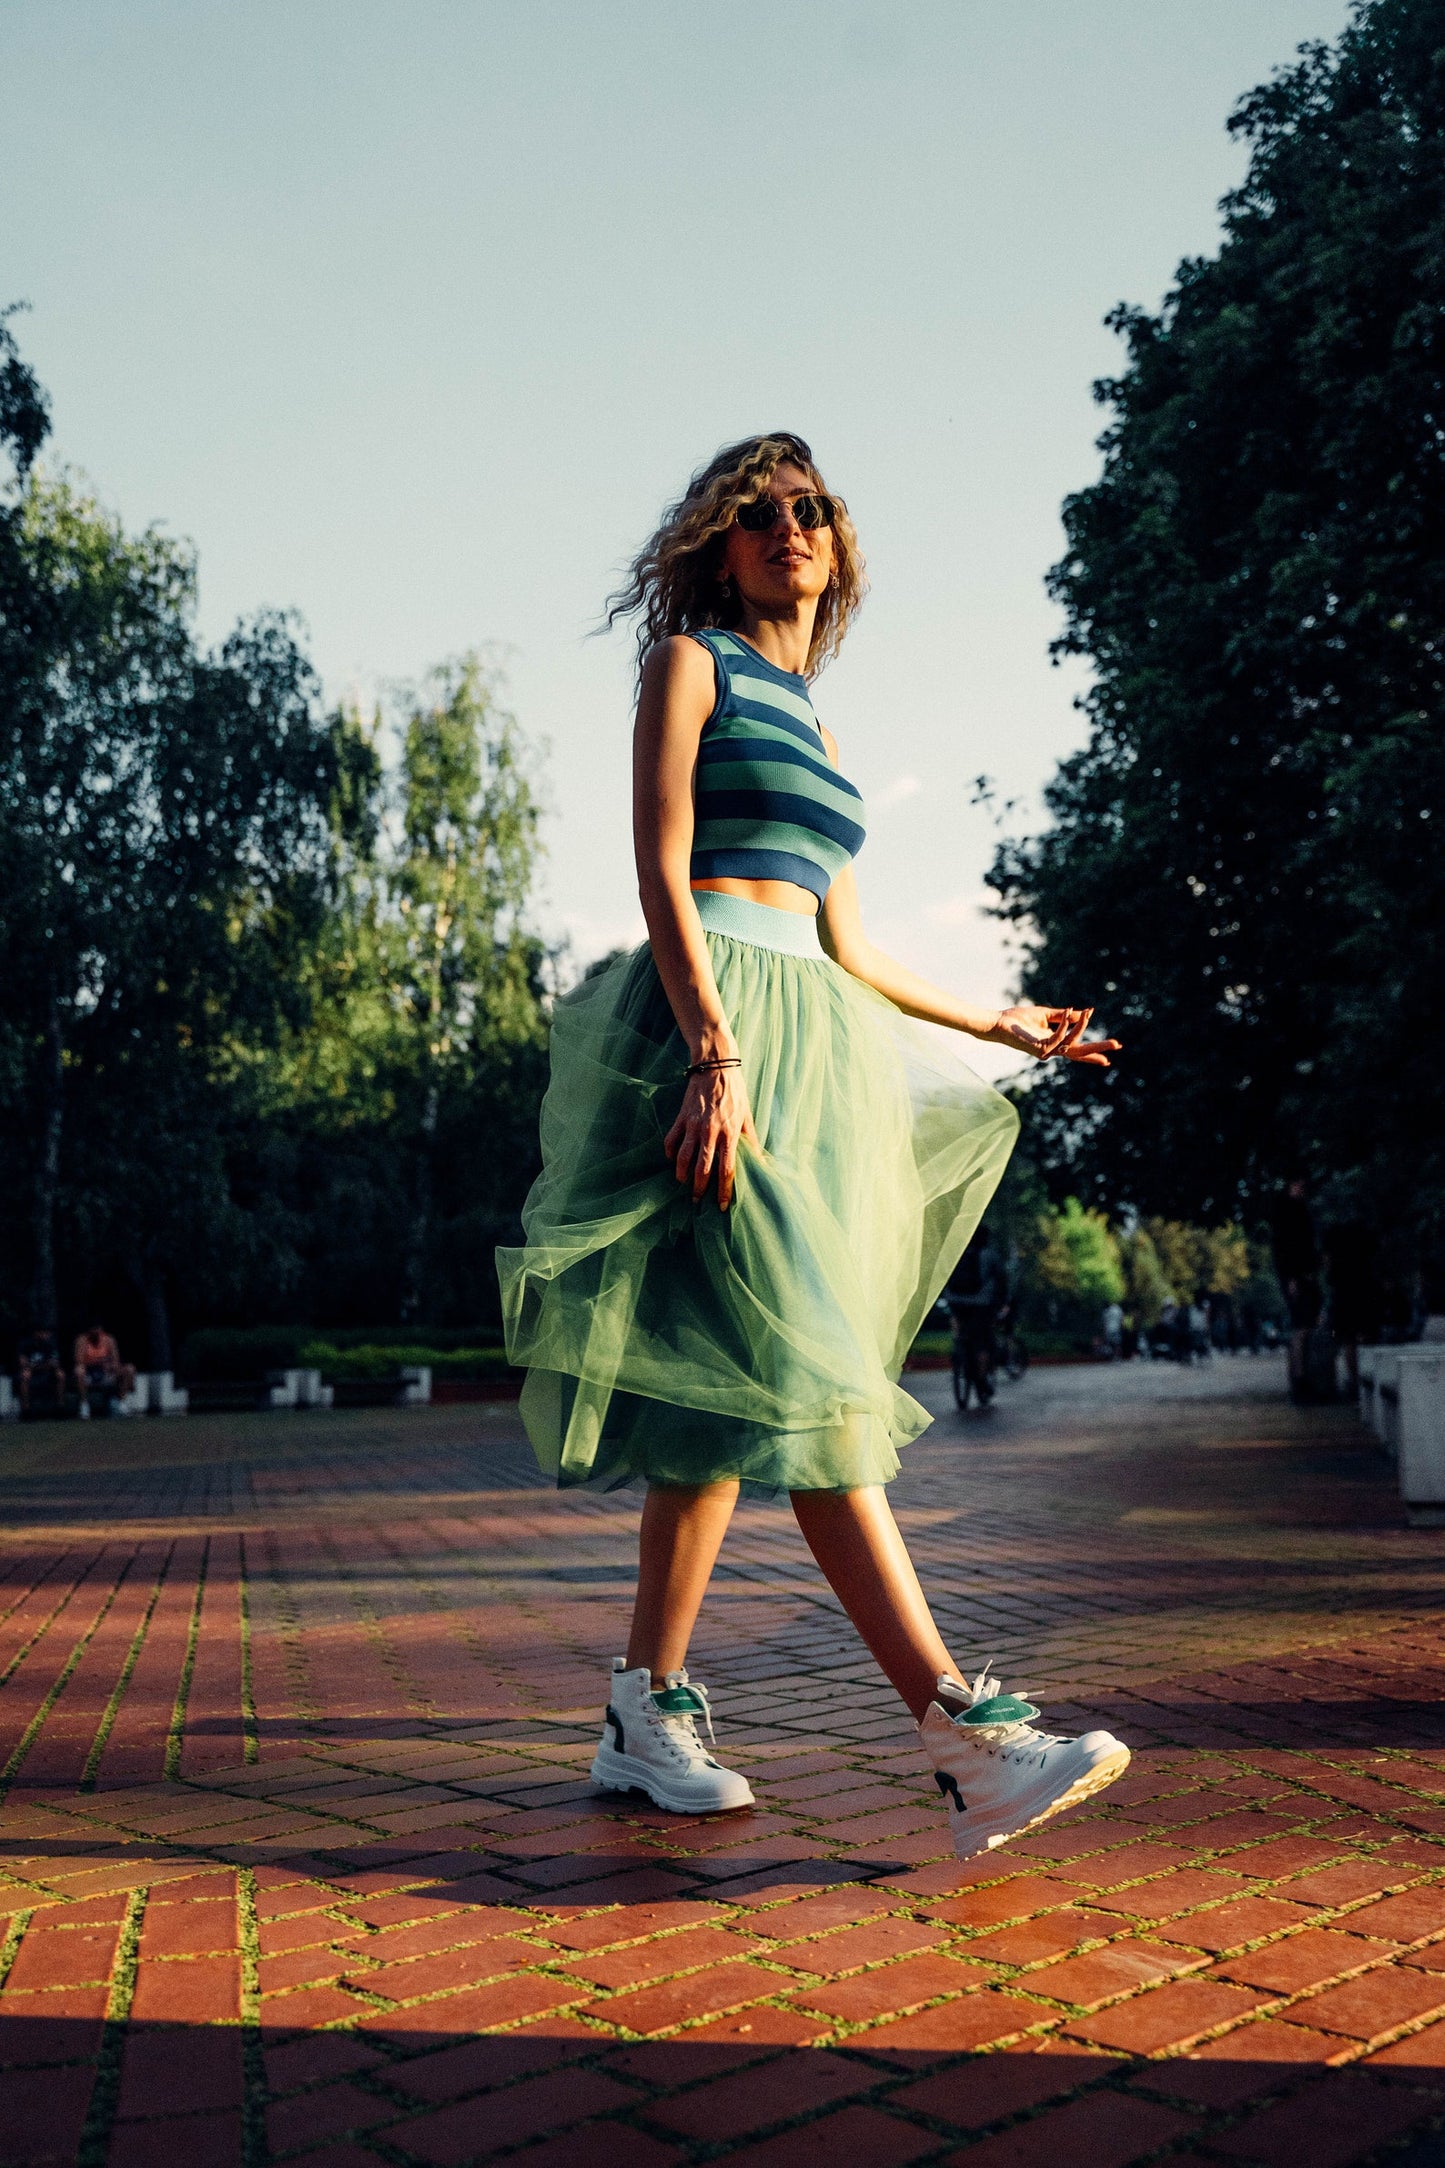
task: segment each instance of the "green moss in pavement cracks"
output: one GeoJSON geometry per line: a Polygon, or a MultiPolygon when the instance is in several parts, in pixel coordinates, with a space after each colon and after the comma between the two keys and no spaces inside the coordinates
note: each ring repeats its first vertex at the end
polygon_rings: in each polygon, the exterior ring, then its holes
{"type": "Polygon", "coordinates": [[[33,1916],[32,1909],[13,1914],[4,1937],[0,1944],[0,1990],[3,1988],[18,1951],[21,1940],[33,1916]]]}
{"type": "Polygon", "coordinates": [[[174,1556],[174,1546],[171,1547],[153,1586],[145,1611],[136,1631],[114,1688],[109,1698],[87,1756],[79,1787],[80,1792],[94,1791],[97,1772],[131,1677],[139,1657],[165,1580],[174,1556]]]}
{"type": "Polygon", "coordinates": [[[162,1774],[168,1779],[175,1779],[179,1773],[186,1712],[194,1671],[208,1565],[209,1543],[207,1538],[201,1558],[183,1662],[167,1736],[162,1774]]]}
{"type": "Polygon", "coordinates": [[[141,1889],[130,1893],[119,1937],[104,2027],[97,2059],[95,2080],[76,2157],[76,2168],[103,2168],[110,2148],[111,2130],[118,2102],[125,2039],[138,1970],[141,1927],[148,1891],[141,1889]]]}
{"type": "Polygon", "coordinates": [[[240,1561],[239,1588],[239,1606],[241,1649],[241,1687],[243,1746],[243,1762],[248,1765],[256,1763],[259,1757],[259,1738],[254,1696],[251,1631],[249,1574],[245,1537],[243,1533],[239,1539],[240,1561]]]}
{"type": "Polygon", "coordinates": [[[94,1636],[106,1619],[123,1586],[130,1568],[128,1561],[91,1624],[77,1641],[61,1670],[0,1773],[0,1798],[4,1797],[19,1772],[50,1714],[82,1660],[94,1636]]]}

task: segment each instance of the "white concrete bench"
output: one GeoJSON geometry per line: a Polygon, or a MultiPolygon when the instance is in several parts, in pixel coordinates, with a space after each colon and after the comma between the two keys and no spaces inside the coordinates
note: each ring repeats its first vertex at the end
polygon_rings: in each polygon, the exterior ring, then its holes
{"type": "Polygon", "coordinates": [[[1360,1403],[1362,1416],[1397,1464],[1400,1493],[1411,1525],[1445,1525],[1445,1344],[1434,1340],[1360,1350],[1360,1403]]]}
{"type": "Polygon", "coordinates": [[[322,1383],[322,1375],[319,1369],[290,1368],[268,1372],[265,1377],[270,1396],[269,1404],[272,1409],[293,1408],[330,1408],[334,1400],[334,1387],[322,1383]]]}
{"type": "Polygon", "coordinates": [[[185,1388],[176,1386],[173,1371],[164,1371],[138,1374],[136,1384],[137,1394],[144,1390],[146,1412],[164,1416],[175,1416],[187,1414],[189,1406],[189,1394],[185,1388]]]}
{"type": "Polygon", "coordinates": [[[432,1370],[430,1365],[401,1366],[402,1389],[397,1402],[398,1406],[430,1405],[432,1389],[432,1370]]]}
{"type": "Polygon", "coordinates": [[[1410,1360],[1401,1363],[1396,1388],[1396,1416],[1400,1492],[1411,1526],[1445,1526],[1445,1345],[1424,1345],[1410,1349],[1410,1360]]]}

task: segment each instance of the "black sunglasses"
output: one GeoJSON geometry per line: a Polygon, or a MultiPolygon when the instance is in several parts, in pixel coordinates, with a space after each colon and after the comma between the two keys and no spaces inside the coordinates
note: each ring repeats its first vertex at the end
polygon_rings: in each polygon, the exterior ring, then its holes
{"type": "MultiPolygon", "coordinates": [[[[799,527],[806,531],[832,527],[836,510],[831,499],[819,493],[804,493],[789,499],[791,511],[799,527]]],[[[766,532],[776,525],[782,513],[782,502],[770,495],[738,507],[735,515],[737,525],[747,532],[766,532]]]]}

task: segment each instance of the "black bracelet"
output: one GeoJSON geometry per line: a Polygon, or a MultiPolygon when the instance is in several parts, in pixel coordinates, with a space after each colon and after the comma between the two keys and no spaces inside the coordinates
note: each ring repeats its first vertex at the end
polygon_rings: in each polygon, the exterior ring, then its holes
{"type": "Polygon", "coordinates": [[[720,1057],[700,1061],[685,1069],[683,1075],[687,1077],[730,1066],[741,1066],[741,1057],[720,1057]]]}

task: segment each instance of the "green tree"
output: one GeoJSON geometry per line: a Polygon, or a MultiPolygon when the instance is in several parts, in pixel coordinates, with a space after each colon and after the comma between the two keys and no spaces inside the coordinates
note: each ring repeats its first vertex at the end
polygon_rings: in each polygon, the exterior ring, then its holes
{"type": "Polygon", "coordinates": [[[16,1163],[31,1169],[29,1310],[57,1323],[57,1237],[64,1224],[91,1255],[112,1250],[145,1295],[155,1363],[167,1361],[166,1276],[181,1268],[196,1282],[227,1233],[222,1134],[234,1045],[266,1032],[289,999],[291,955],[315,919],[326,865],[324,814],[333,763],[308,669],[285,622],[271,617],[240,628],[213,654],[198,652],[191,633],[195,571],[190,551],[154,530],[135,537],[65,477],[32,476],[13,512],[9,539],[25,582],[26,617],[9,625],[8,724],[0,754],[0,911],[14,1090],[7,1101],[16,1163]]]}
{"type": "Polygon", "coordinates": [[[1251,147],[1247,179],[1226,202],[1218,255],[1186,261],[1160,313],[1117,309],[1128,362],[1097,394],[1112,411],[1100,480],[1066,503],[1067,550],[1051,579],[1067,620],[1059,650],[1092,662],[1088,744],[1061,767],[1047,795],[1053,826],[1000,852],[992,876],[1003,912],[1029,934],[1026,991],[1086,985],[1126,1053],[1104,1078],[1062,1066],[1032,1093],[1031,1129],[1046,1165],[1069,1166],[1096,1201],[1132,1201],[1182,1219],[1217,1222],[1305,1157],[1321,1191],[1370,1214],[1387,1238],[1428,1246],[1445,1226],[1445,1021],[1423,989],[1441,977],[1445,898],[1435,833],[1445,812],[1445,759],[1440,724],[1445,587],[1445,0],[1363,0],[1337,45],[1303,47],[1299,61],[1243,100],[1230,125],[1251,147]]]}
{"type": "Polygon", "coordinates": [[[1143,1226],[1136,1225],[1129,1233],[1120,1238],[1120,1255],[1126,1283],[1126,1299],[1142,1328],[1150,1329],[1158,1323],[1165,1304],[1175,1298],[1175,1291],[1166,1274],[1151,1236],[1143,1226]]]}
{"type": "Polygon", "coordinates": [[[1145,1222],[1145,1231],[1152,1244],[1162,1272],[1176,1300],[1190,1303],[1200,1294],[1209,1290],[1212,1260],[1209,1238],[1203,1229],[1187,1223],[1154,1217],[1145,1222]]]}
{"type": "Polygon", "coordinates": [[[1059,1211],[1048,1213],[1044,1225],[1044,1242],[1037,1261],[1037,1271],[1046,1286],[1075,1297],[1094,1315],[1106,1305],[1123,1299],[1125,1283],[1117,1241],[1103,1213],[1084,1208],[1076,1198],[1068,1197],[1059,1211]]]}
{"type": "Polygon", "coordinates": [[[403,1318],[421,1315],[426,1306],[444,1100],[500,1047],[542,1038],[537,992],[538,945],[523,924],[537,865],[539,808],[529,772],[529,756],[515,719],[501,704],[499,676],[474,652],[441,666],[406,700],[399,782],[399,848],[386,873],[391,903],[390,989],[409,1044],[418,1092],[415,1200],[408,1249],[403,1318]]]}
{"type": "Polygon", "coordinates": [[[497,1309],[491,1247],[515,1235],[516,1216],[536,1161],[536,1111],[545,1082],[547,952],[527,919],[541,849],[534,755],[505,703],[500,673],[475,652],[444,665],[369,720],[348,712],[334,718],[338,784],[332,810],[333,907],[307,962],[312,1003],[274,1070],[269,1140],[295,1170],[289,1185],[303,1200],[298,1302],[306,1315],[476,1323],[497,1309]]]}
{"type": "Polygon", "coordinates": [[[0,1192],[0,1315],[13,1326],[23,1309],[51,1324],[125,1277],[145,1303],[152,1365],[168,1366],[171,1302],[179,1290],[185,1320],[367,1322],[420,1314],[474,1324],[496,1313],[492,1245],[511,1238],[536,1155],[536,1111],[545,1081],[548,954],[525,920],[538,854],[538,808],[528,750],[487,663],[474,654],[442,667],[378,723],[324,711],[291,623],[275,614],[241,626],[213,653],[195,643],[193,553],[156,530],[134,535],[72,480],[33,467],[48,422],[44,400],[0,315],[0,443],[12,475],[0,492],[0,951],[0,1133],[11,1178],[0,1192]]]}

